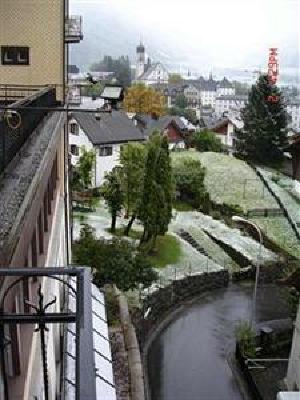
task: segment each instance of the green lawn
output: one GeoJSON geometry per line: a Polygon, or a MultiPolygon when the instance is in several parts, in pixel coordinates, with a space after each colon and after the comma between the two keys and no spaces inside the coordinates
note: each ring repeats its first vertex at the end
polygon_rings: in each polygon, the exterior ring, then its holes
{"type": "MultiPolygon", "coordinates": [[[[157,237],[156,244],[154,249],[148,256],[155,266],[159,268],[162,268],[168,265],[178,263],[181,255],[181,250],[180,243],[175,236],[169,234],[165,234],[167,235],[157,237]]],[[[131,229],[129,237],[135,240],[139,240],[143,232],[131,229]]],[[[124,228],[117,228],[114,236],[122,237],[124,232],[124,228]]],[[[110,233],[110,228],[106,230],[110,233]]]]}
{"type": "Polygon", "coordinates": [[[191,204],[178,200],[177,200],[173,202],[173,208],[178,211],[183,212],[193,211],[195,210],[191,204]]]}
{"type": "Polygon", "coordinates": [[[152,254],[149,256],[152,261],[156,267],[162,268],[168,265],[178,263],[181,255],[181,251],[180,242],[176,238],[176,237],[172,235],[167,234],[163,236],[158,236],[155,248],[152,254]]]}

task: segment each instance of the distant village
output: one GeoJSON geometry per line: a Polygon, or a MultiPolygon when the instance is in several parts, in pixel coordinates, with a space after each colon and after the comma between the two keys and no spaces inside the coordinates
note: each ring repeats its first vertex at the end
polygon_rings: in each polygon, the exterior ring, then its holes
{"type": "MultiPolygon", "coordinates": [[[[118,91],[118,80],[115,72],[103,70],[103,65],[97,64],[87,72],[82,72],[74,65],[69,65],[69,82],[72,88],[71,95],[71,100],[74,106],[86,108],[100,108],[112,102],[119,105],[112,112],[110,118],[102,118],[101,125],[103,129],[99,129],[99,125],[92,115],[87,114],[83,118],[75,113],[69,124],[72,161],[74,165],[78,162],[82,146],[88,149],[100,147],[97,157],[97,165],[94,185],[99,186],[103,181],[105,174],[113,168],[118,162],[121,145],[125,142],[147,140],[153,130],[158,130],[168,135],[170,149],[177,150],[186,148],[187,137],[197,131],[206,130],[213,132],[220,140],[226,152],[232,154],[235,148],[235,131],[243,128],[241,112],[247,101],[249,87],[238,82],[232,82],[225,77],[219,80],[215,79],[211,72],[207,78],[200,75],[198,79],[169,72],[161,62],[152,60],[147,54],[144,44],[140,43],[136,48],[136,59],[134,65],[129,65],[131,80],[131,85],[142,84],[164,95],[166,107],[165,116],[157,117],[132,113],[124,113],[122,105],[125,88],[120,86],[118,91]],[[101,85],[102,93],[85,96],[87,86],[101,85]],[[118,129],[122,123],[123,131],[121,137],[118,129]]],[[[300,131],[300,101],[295,92],[290,88],[283,88],[289,120],[289,129],[288,136],[292,137],[300,131]]],[[[122,61],[129,59],[122,56],[122,61]]]]}

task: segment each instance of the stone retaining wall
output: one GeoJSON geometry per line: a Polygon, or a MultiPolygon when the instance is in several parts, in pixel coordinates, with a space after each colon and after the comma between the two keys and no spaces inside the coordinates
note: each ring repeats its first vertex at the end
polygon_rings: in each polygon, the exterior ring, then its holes
{"type": "Polygon", "coordinates": [[[169,285],[156,291],[144,299],[143,308],[143,312],[137,311],[133,313],[133,321],[136,327],[140,342],[145,342],[149,332],[163,320],[167,316],[169,312],[179,307],[185,301],[202,294],[219,288],[227,287],[229,282],[229,274],[227,270],[215,271],[217,272],[203,273],[196,275],[188,276],[180,280],[174,281],[169,285]],[[146,319],[144,317],[146,313],[146,319]]]}
{"type": "MultiPolygon", "coordinates": [[[[268,265],[261,265],[260,268],[259,279],[259,283],[273,283],[278,279],[282,277],[282,273],[284,266],[280,262],[276,264],[268,265]]],[[[231,277],[233,282],[237,282],[250,279],[251,280],[255,280],[256,266],[250,266],[237,271],[232,273],[231,277]]]]}

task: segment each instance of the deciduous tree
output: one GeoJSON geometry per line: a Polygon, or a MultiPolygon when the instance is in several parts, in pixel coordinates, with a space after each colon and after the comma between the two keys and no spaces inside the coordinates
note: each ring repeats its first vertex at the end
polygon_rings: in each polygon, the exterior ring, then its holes
{"type": "Polygon", "coordinates": [[[118,214],[121,210],[124,202],[124,193],[122,188],[121,175],[122,171],[119,167],[115,167],[113,170],[105,175],[105,181],[102,187],[103,196],[107,204],[112,217],[111,228],[111,232],[114,233],[116,228],[116,222],[118,214]]]}
{"type": "Polygon", "coordinates": [[[137,215],[139,205],[141,196],[141,189],[143,182],[144,169],[145,163],[146,149],[145,145],[138,143],[130,143],[123,146],[120,155],[120,163],[122,167],[122,185],[124,193],[124,206],[126,211],[126,215],[131,218],[124,232],[127,236],[137,215]]]}
{"type": "Polygon", "coordinates": [[[151,87],[147,87],[143,84],[137,84],[129,88],[128,88],[125,95],[124,106],[127,112],[141,113],[154,115],[159,116],[163,115],[165,111],[166,105],[165,97],[160,93],[156,91],[151,87]]]}

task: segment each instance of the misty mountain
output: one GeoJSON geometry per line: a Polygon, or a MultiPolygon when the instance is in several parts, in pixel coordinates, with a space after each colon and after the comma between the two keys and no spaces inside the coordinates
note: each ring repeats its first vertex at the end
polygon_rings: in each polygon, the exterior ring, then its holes
{"type": "MultiPolygon", "coordinates": [[[[70,46],[70,63],[78,65],[83,70],[88,69],[91,64],[100,60],[105,55],[116,57],[123,55],[128,55],[132,63],[135,63],[135,53],[137,45],[142,38],[148,54],[154,61],[160,61],[171,71],[184,71],[191,70],[195,76],[201,74],[207,75],[212,70],[216,77],[228,76],[231,80],[243,75],[243,69],[237,69],[227,65],[215,67],[211,58],[211,54],[204,52],[199,47],[199,52],[195,53],[191,52],[187,42],[186,47],[175,40],[170,40],[170,34],[158,26],[144,28],[143,22],[138,20],[124,9],[116,8],[116,4],[100,1],[88,3],[81,1],[71,2],[71,14],[83,16],[83,30],[84,38],[81,43],[70,46]]],[[[279,49],[280,71],[284,77],[292,76],[294,80],[299,66],[299,54],[298,47],[288,42],[284,49],[279,49]]],[[[260,68],[267,69],[267,49],[262,51],[258,49],[252,52],[245,49],[243,63],[246,70],[254,70],[260,68]]]]}

